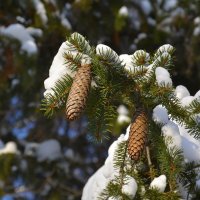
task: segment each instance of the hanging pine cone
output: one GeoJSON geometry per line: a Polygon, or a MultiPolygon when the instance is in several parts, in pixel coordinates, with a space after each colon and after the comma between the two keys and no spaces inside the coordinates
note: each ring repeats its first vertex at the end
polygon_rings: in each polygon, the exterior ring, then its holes
{"type": "Polygon", "coordinates": [[[143,149],[145,145],[148,129],[148,120],[147,115],[143,109],[138,109],[140,110],[137,110],[134,116],[133,122],[131,123],[129,135],[128,144],[128,153],[131,159],[137,161],[138,161],[143,149]]]}
{"type": "Polygon", "coordinates": [[[71,87],[71,89],[69,93],[66,105],[66,115],[67,119],[72,121],[73,120],[77,119],[80,115],[85,107],[87,98],[89,91],[91,83],[91,68],[90,64],[85,64],[79,68],[74,78],[73,83],[71,87]]]}

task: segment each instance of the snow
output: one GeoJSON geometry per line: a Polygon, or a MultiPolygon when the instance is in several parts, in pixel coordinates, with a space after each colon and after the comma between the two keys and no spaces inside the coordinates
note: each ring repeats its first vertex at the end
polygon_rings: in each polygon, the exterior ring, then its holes
{"type": "Polygon", "coordinates": [[[89,44],[82,35],[76,32],[75,31],[72,35],[71,33],[71,38],[74,39],[79,38],[79,40],[82,40],[84,44],[87,51],[90,51],[91,49],[90,45],[89,44]]]}
{"type": "Polygon", "coordinates": [[[182,137],[182,148],[185,162],[192,162],[190,161],[200,162],[200,153],[199,155],[200,149],[200,141],[197,140],[189,134],[188,130],[182,125],[178,124],[179,129],[181,137],[182,137]]]}
{"type": "Polygon", "coordinates": [[[175,8],[177,4],[177,0],[168,0],[166,1],[165,1],[164,5],[164,9],[168,11],[171,9],[175,8]]]}
{"type": "Polygon", "coordinates": [[[98,44],[96,47],[96,51],[97,55],[104,55],[109,52],[113,52],[115,56],[116,55],[118,58],[118,54],[117,56],[116,52],[113,51],[109,46],[102,44],[98,44]]]}
{"type": "Polygon", "coordinates": [[[195,26],[193,32],[194,37],[195,36],[199,36],[200,34],[200,17],[199,16],[194,19],[194,24],[195,26]]]}
{"type": "Polygon", "coordinates": [[[157,51],[157,53],[155,55],[156,58],[153,63],[154,64],[157,66],[161,67],[161,66],[166,64],[167,63],[171,60],[171,55],[167,52],[163,52],[157,51]]]}
{"type": "Polygon", "coordinates": [[[120,105],[117,110],[118,114],[117,121],[119,124],[128,123],[130,123],[131,120],[129,116],[128,117],[129,112],[127,108],[123,105],[120,105]]]}
{"type": "Polygon", "coordinates": [[[50,139],[48,140],[47,140],[39,144],[39,145],[36,152],[37,159],[39,162],[47,160],[48,161],[52,161],[56,160],[60,158],[62,154],[61,153],[61,147],[58,141],[54,139],[50,139]]]}
{"type": "Polygon", "coordinates": [[[107,186],[108,182],[108,181],[104,176],[102,172],[103,168],[103,166],[97,170],[88,180],[86,184],[83,189],[82,196],[81,200],[92,200],[97,199],[101,191],[107,186]],[[97,182],[99,180],[100,183],[101,181],[101,187],[99,187],[97,182]],[[98,179],[99,178],[101,179],[98,179]]]}
{"type": "Polygon", "coordinates": [[[12,24],[7,27],[8,28],[2,27],[1,26],[0,33],[0,34],[4,35],[8,37],[13,38],[17,40],[21,43],[21,50],[26,52],[29,54],[27,55],[32,55],[36,53],[37,53],[38,50],[36,45],[35,42],[34,38],[30,35],[30,31],[29,29],[27,30],[23,25],[16,23],[17,24],[12,24]]]}
{"type": "Polygon", "coordinates": [[[142,40],[146,38],[147,38],[147,34],[145,33],[142,33],[138,34],[138,35],[136,39],[134,39],[134,43],[136,44],[142,40]]]}
{"type": "Polygon", "coordinates": [[[38,162],[41,162],[46,160],[49,161],[53,161],[58,159],[62,156],[61,151],[61,147],[58,141],[54,139],[49,139],[40,143],[30,142],[25,143],[25,146],[24,155],[29,156],[34,156],[37,158],[38,162]]]}
{"type": "Polygon", "coordinates": [[[7,27],[8,28],[3,28],[3,30],[1,30],[1,34],[2,33],[6,35],[16,39],[20,41],[21,42],[25,41],[29,41],[29,40],[33,41],[33,39],[27,31],[25,27],[23,25],[16,23],[17,24],[12,24],[7,27]]]}
{"type": "Polygon", "coordinates": [[[157,82],[159,86],[163,86],[163,84],[165,85],[172,86],[172,80],[171,80],[169,72],[164,68],[162,67],[157,67],[155,71],[156,79],[157,82]]]}
{"type": "Polygon", "coordinates": [[[198,26],[194,28],[193,35],[195,36],[199,36],[200,34],[200,27],[198,26]]]}
{"type": "Polygon", "coordinates": [[[183,185],[183,184],[178,181],[177,180],[178,191],[180,195],[182,198],[179,200],[186,200],[188,197],[190,199],[191,197],[191,195],[188,196],[188,192],[186,187],[184,186],[183,185]]]}
{"type": "MultiPolygon", "coordinates": [[[[63,74],[63,70],[64,70],[66,65],[65,63],[66,61],[64,57],[64,54],[67,53],[70,47],[68,46],[71,45],[67,42],[63,42],[60,47],[57,53],[54,58],[51,67],[50,65],[49,74],[50,78],[53,75],[59,74],[63,74]]],[[[72,75],[71,72],[72,74],[71,69],[70,71],[68,67],[65,72],[69,74],[70,75],[72,75]]],[[[74,54],[78,53],[76,51],[74,52],[69,52],[71,53],[76,53],[74,54]]]]}
{"type": "Polygon", "coordinates": [[[153,115],[152,117],[154,121],[155,122],[159,124],[160,124],[164,125],[168,123],[169,119],[168,117],[168,113],[167,109],[162,106],[163,105],[160,105],[156,106],[153,110],[153,115]]]}
{"type": "Polygon", "coordinates": [[[143,10],[146,15],[149,15],[152,10],[152,7],[150,2],[148,1],[150,0],[143,0],[138,2],[140,3],[140,4],[143,10]]]}
{"type": "Polygon", "coordinates": [[[183,107],[188,106],[192,103],[191,102],[196,98],[193,96],[187,96],[185,97],[180,100],[181,104],[183,107]]]}
{"type": "Polygon", "coordinates": [[[200,179],[196,181],[196,185],[199,189],[200,188],[200,179]]]}
{"type": "Polygon", "coordinates": [[[198,145],[197,145],[191,141],[190,142],[187,138],[183,137],[182,138],[182,148],[184,156],[184,160],[186,163],[189,162],[196,161],[194,162],[199,162],[200,160],[200,153],[199,155],[200,150],[200,146],[198,145]]]}
{"type": "Polygon", "coordinates": [[[157,52],[163,53],[166,52],[170,54],[173,52],[174,48],[172,45],[168,44],[166,44],[162,45],[162,46],[158,48],[157,52]]]}
{"type": "Polygon", "coordinates": [[[199,16],[194,19],[194,24],[196,25],[200,25],[200,17],[199,16]]]}
{"type": "Polygon", "coordinates": [[[119,57],[119,58],[122,63],[123,66],[124,64],[124,69],[129,72],[134,72],[134,67],[132,61],[132,56],[127,54],[121,54],[119,57]]]}
{"type": "Polygon", "coordinates": [[[111,197],[108,198],[108,200],[121,200],[121,198],[111,196],[111,197]]]}
{"type": "Polygon", "coordinates": [[[129,13],[128,12],[128,8],[126,6],[122,6],[119,10],[119,15],[122,16],[127,17],[129,13]]]}
{"type": "MultiPolygon", "coordinates": [[[[199,141],[189,134],[189,130],[184,127],[184,125],[179,124],[177,121],[173,120],[174,121],[170,120],[167,119],[171,117],[169,115],[167,118],[167,110],[160,105],[159,105],[154,108],[152,118],[154,121],[162,126],[161,129],[163,135],[166,143],[170,151],[174,147],[183,151],[184,160],[186,163],[194,161],[196,162],[200,162],[200,141],[199,141]]],[[[184,89],[185,90],[180,90],[184,92],[186,91],[184,87],[180,87],[184,89]]],[[[187,98],[186,96],[182,99],[187,98]]]]}
{"type": "Polygon", "coordinates": [[[161,128],[163,135],[167,144],[169,148],[169,149],[174,147],[174,146],[179,149],[183,148],[182,147],[182,142],[181,137],[178,126],[173,122],[169,120],[169,122],[161,128]],[[168,141],[169,137],[171,139],[170,142],[168,141]]]}
{"type": "Polygon", "coordinates": [[[75,154],[73,150],[74,149],[69,148],[65,151],[64,156],[68,159],[74,160],[75,158],[75,154]]]}
{"type": "MultiPolygon", "coordinates": [[[[108,150],[108,156],[103,166],[96,171],[88,180],[84,187],[82,195],[82,200],[92,200],[97,199],[102,191],[106,188],[107,184],[117,176],[119,175],[119,169],[114,168],[114,155],[117,148],[120,143],[127,140],[129,134],[130,126],[129,126],[126,131],[126,135],[122,134],[121,134],[117,140],[112,143],[108,150]]],[[[134,198],[135,195],[137,190],[137,184],[134,178],[132,177],[125,177],[128,178],[127,182],[128,183],[123,185],[122,190],[122,191],[132,198],[134,198]]]]}
{"type": "Polygon", "coordinates": [[[0,140],[0,149],[4,148],[4,144],[2,140],[0,140]]]}
{"type": "Polygon", "coordinates": [[[108,57],[108,53],[111,59],[109,61],[112,65],[112,63],[114,64],[121,65],[121,62],[118,55],[117,54],[117,53],[108,46],[103,44],[98,44],[96,47],[96,54],[100,56],[101,57],[106,58],[108,57]]]}
{"type": "Polygon", "coordinates": [[[64,76],[68,74],[69,76],[74,77],[74,73],[72,71],[69,67],[70,66],[66,66],[66,61],[64,57],[64,55],[67,51],[69,48],[69,46],[67,42],[63,42],[54,58],[51,66],[50,67],[49,72],[49,76],[44,82],[44,86],[46,90],[44,94],[45,97],[48,94],[54,94],[52,88],[54,88],[56,84],[57,81],[62,79],[64,76]]]}
{"type": "Polygon", "coordinates": [[[121,115],[128,115],[129,113],[128,109],[123,105],[121,105],[117,108],[117,112],[121,115]]]}
{"type": "Polygon", "coordinates": [[[200,96],[200,89],[199,92],[198,90],[194,96],[195,98],[199,98],[200,96]]]}
{"type": "Polygon", "coordinates": [[[117,119],[117,121],[119,124],[130,123],[131,120],[130,117],[123,115],[119,115],[117,119]]]}
{"type": "Polygon", "coordinates": [[[60,77],[61,76],[57,76],[55,75],[53,76],[52,76],[48,78],[44,81],[44,86],[46,90],[47,88],[47,90],[52,88],[56,85],[56,81],[58,81],[60,77]]]}
{"type": "Polygon", "coordinates": [[[31,142],[26,144],[25,143],[25,147],[24,154],[27,156],[36,156],[36,152],[39,145],[38,143],[31,142]]]}
{"type": "Polygon", "coordinates": [[[156,20],[150,17],[148,17],[147,20],[149,25],[154,27],[155,26],[157,25],[156,21],[154,21],[156,20]]]}
{"type": "Polygon", "coordinates": [[[122,188],[122,193],[127,194],[125,195],[129,196],[130,199],[133,199],[134,198],[138,188],[137,185],[137,184],[134,178],[130,176],[125,177],[128,179],[127,184],[123,185],[122,188]]]}
{"type": "Polygon", "coordinates": [[[143,59],[143,57],[146,65],[150,59],[150,57],[149,53],[148,53],[143,50],[138,50],[134,52],[133,57],[133,63],[137,65],[137,60],[141,58],[143,59]]]}
{"type": "Polygon", "coordinates": [[[163,193],[165,190],[167,183],[167,179],[165,175],[161,175],[158,177],[154,178],[150,185],[151,190],[152,189],[156,189],[161,193],[163,193]]]}
{"type": "Polygon", "coordinates": [[[81,64],[82,66],[87,64],[91,64],[91,59],[88,55],[84,54],[82,54],[81,64]]]}
{"type": "Polygon", "coordinates": [[[61,13],[60,17],[62,26],[63,25],[67,30],[72,30],[72,26],[68,19],[67,19],[65,15],[66,15],[65,10],[61,13]]]}
{"type": "Polygon", "coordinates": [[[41,37],[43,35],[43,31],[41,29],[32,27],[29,27],[26,29],[29,34],[36,37],[41,37]]]}
{"type": "Polygon", "coordinates": [[[28,54],[31,55],[36,53],[37,51],[37,47],[35,43],[35,42],[28,40],[30,41],[23,42],[23,43],[21,47],[21,48],[23,51],[27,51],[28,54]]]}
{"type": "Polygon", "coordinates": [[[16,16],[17,23],[18,22],[22,24],[26,23],[26,19],[24,17],[20,16],[16,16]]]}
{"type": "MultiPolygon", "coordinates": [[[[88,55],[81,53],[79,53],[77,49],[69,42],[67,41],[62,43],[57,53],[54,58],[49,70],[49,76],[44,82],[44,86],[46,90],[44,93],[44,97],[48,97],[49,94],[54,95],[54,93],[53,89],[58,81],[65,77],[67,75],[73,78],[75,74],[75,72],[71,70],[70,65],[64,57],[65,54],[68,53],[74,58],[78,57],[76,56],[80,57],[81,66],[82,65],[87,64],[91,64],[91,59],[88,55]]],[[[84,37],[77,33],[73,33],[71,36],[72,39],[79,37],[79,39],[84,39],[84,37]]],[[[85,45],[88,52],[90,49],[90,47],[87,41],[85,41],[85,45]]]]}
{"type": "Polygon", "coordinates": [[[48,21],[47,14],[46,16],[46,11],[43,3],[39,0],[32,0],[33,3],[35,7],[36,13],[40,16],[41,22],[42,20],[43,25],[46,25],[48,21]]]}
{"type": "Polygon", "coordinates": [[[0,155],[3,154],[10,154],[8,153],[13,154],[19,154],[19,151],[18,151],[16,143],[12,141],[8,141],[10,142],[7,142],[5,146],[3,146],[0,150],[0,155]]]}
{"type": "Polygon", "coordinates": [[[175,94],[177,98],[181,99],[185,97],[190,96],[190,94],[188,90],[185,86],[181,85],[177,86],[175,90],[175,94]]]}

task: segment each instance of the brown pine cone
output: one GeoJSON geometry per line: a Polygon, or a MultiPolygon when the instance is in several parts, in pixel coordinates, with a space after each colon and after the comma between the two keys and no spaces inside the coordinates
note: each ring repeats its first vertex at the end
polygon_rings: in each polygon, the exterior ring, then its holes
{"type": "Polygon", "coordinates": [[[74,78],[68,97],[66,105],[66,115],[67,119],[71,121],[76,119],[80,117],[80,115],[84,109],[86,104],[86,102],[88,95],[91,83],[91,65],[89,64],[85,64],[79,68],[74,78]]]}
{"type": "Polygon", "coordinates": [[[131,159],[137,161],[138,161],[141,154],[144,148],[146,140],[148,129],[148,119],[147,115],[143,109],[138,109],[140,110],[137,110],[134,116],[133,122],[131,123],[129,135],[128,144],[128,153],[131,159]]]}

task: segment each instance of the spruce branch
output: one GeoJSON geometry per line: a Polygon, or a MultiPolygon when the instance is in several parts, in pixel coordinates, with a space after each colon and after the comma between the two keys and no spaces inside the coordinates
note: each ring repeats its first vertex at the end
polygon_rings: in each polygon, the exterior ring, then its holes
{"type": "Polygon", "coordinates": [[[145,85],[140,89],[144,92],[141,92],[141,96],[144,104],[148,107],[154,107],[157,105],[161,104],[161,105],[165,106],[169,113],[171,119],[175,120],[186,127],[189,131],[190,134],[197,138],[200,138],[200,126],[196,120],[195,121],[194,115],[199,109],[199,104],[198,102],[194,100],[194,104],[192,104],[190,108],[194,108],[189,110],[187,109],[189,108],[181,106],[180,100],[176,97],[174,93],[174,89],[172,87],[164,86],[158,86],[157,84],[153,84],[149,86],[145,85]]]}
{"type": "Polygon", "coordinates": [[[41,109],[44,113],[45,116],[50,117],[54,114],[55,110],[56,109],[61,108],[64,104],[65,102],[70,89],[73,81],[71,77],[69,75],[65,75],[61,80],[58,80],[54,88],[52,89],[53,93],[53,94],[50,93],[46,95],[42,101],[41,105],[41,109]]]}
{"type": "Polygon", "coordinates": [[[120,187],[122,190],[122,187],[124,183],[124,179],[125,169],[124,169],[126,164],[125,162],[127,154],[127,141],[123,142],[121,142],[118,146],[118,148],[115,153],[114,158],[114,167],[117,169],[119,169],[120,179],[120,187]]]}
{"type": "Polygon", "coordinates": [[[128,75],[136,82],[139,82],[139,84],[141,80],[142,81],[144,82],[145,76],[147,72],[148,69],[144,66],[139,66],[141,67],[134,67],[132,71],[131,72],[130,71],[128,75]]]}
{"type": "Polygon", "coordinates": [[[77,71],[77,69],[81,67],[81,64],[82,54],[80,53],[73,54],[72,52],[68,51],[63,55],[66,61],[66,66],[69,66],[72,71],[77,71]]]}
{"type": "Polygon", "coordinates": [[[200,100],[196,99],[192,101],[189,106],[186,107],[187,110],[192,114],[199,114],[200,112],[200,100]]]}
{"type": "Polygon", "coordinates": [[[146,51],[142,50],[137,50],[133,55],[132,57],[132,61],[133,65],[139,67],[137,66],[141,66],[148,65],[150,60],[150,56],[149,55],[146,51]]]}
{"type": "Polygon", "coordinates": [[[167,175],[169,181],[168,181],[170,189],[170,191],[175,191],[177,187],[177,185],[176,181],[179,174],[182,170],[183,166],[182,168],[183,158],[182,151],[175,146],[171,147],[172,139],[170,138],[162,137],[162,141],[161,142],[162,148],[160,145],[159,149],[160,153],[159,151],[158,159],[160,163],[160,168],[162,172],[163,173],[167,175]],[[165,147],[164,149],[163,147],[164,145],[165,147]]]}
{"type": "Polygon", "coordinates": [[[195,120],[191,114],[191,112],[188,112],[188,110],[184,108],[180,105],[180,100],[175,97],[174,93],[170,92],[170,94],[164,98],[163,97],[163,101],[160,103],[162,104],[166,107],[171,116],[169,116],[173,119],[177,120],[180,124],[184,124],[187,129],[188,129],[190,134],[194,135],[194,137],[199,138],[200,138],[200,126],[195,120]]]}
{"type": "Polygon", "coordinates": [[[74,50],[79,52],[80,53],[85,54],[90,56],[91,55],[93,51],[90,45],[89,46],[89,42],[80,34],[76,32],[74,33],[68,38],[66,39],[72,44],[71,47],[73,52],[74,50]]]}
{"type": "Polygon", "coordinates": [[[111,96],[108,97],[104,96],[108,93],[102,88],[93,88],[89,96],[88,101],[88,105],[86,108],[86,112],[88,119],[88,124],[89,130],[93,132],[93,133],[96,137],[98,141],[102,141],[103,138],[107,138],[108,133],[112,130],[114,118],[115,120],[117,116],[116,108],[115,106],[111,104],[111,96]]]}
{"type": "Polygon", "coordinates": [[[122,193],[122,189],[123,185],[127,184],[128,180],[126,177],[128,173],[126,169],[127,163],[127,141],[124,141],[119,143],[117,148],[114,154],[113,163],[113,165],[116,171],[119,172],[119,175],[116,175],[114,179],[110,181],[106,187],[101,193],[99,197],[99,199],[100,199],[104,200],[109,198],[110,197],[115,197],[120,198],[124,200],[130,200],[130,199],[126,194],[122,193]]]}

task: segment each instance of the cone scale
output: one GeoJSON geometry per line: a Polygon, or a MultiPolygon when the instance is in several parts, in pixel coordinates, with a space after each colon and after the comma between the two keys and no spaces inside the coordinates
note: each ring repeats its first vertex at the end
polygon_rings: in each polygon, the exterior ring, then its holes
{"type": "Polygon", "coordinates": [[[140,110],[137,110],[134,116],[133,121],[131,124],[130,129],[128,143],[128,154],[132,160],[137,161],[138,161],[140,157],[145,146],[147,136],[148,128],[148,118],[146,112],[142,109],[138,109],[140,110]]]}
{"type": "Polygon", "coordinates": [[[91,65],[89,64],[84,64],[86,65],[82,65],[78,70],[74,78],[68,97],[66,105],[66,116],[68,120],[72,121],[78,118],[79,118],[85,107],[91,83],[91,65]]]}

